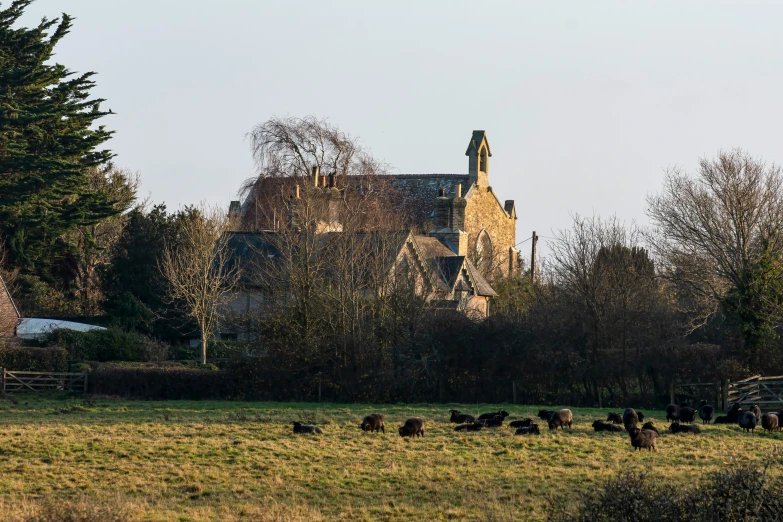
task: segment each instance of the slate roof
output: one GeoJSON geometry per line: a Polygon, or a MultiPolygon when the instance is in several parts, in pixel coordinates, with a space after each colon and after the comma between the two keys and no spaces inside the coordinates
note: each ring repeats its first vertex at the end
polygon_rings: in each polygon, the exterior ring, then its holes
{"type": "Polygon", "coordinates": [[[457,184],[462,184],[462,190],[465,195],[470,187],[468,174],[398,174],[385,176],[400,196],[402,206],[411,223],[420,226],[432,219],[436,200],[440,188],[444,188],[448,197],[455,197],[457,184]]]}

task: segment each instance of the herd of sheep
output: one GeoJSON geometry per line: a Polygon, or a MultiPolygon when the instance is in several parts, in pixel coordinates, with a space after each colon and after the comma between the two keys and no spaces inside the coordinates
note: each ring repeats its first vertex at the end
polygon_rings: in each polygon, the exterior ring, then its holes
{"type": "MultiPolygon", "coordinates": [[[[702,424],[737,424],[746,432],[755,430],[759,422],[764,430],[771,431],[783,429],[779,421],[783,412],[762,414],[758,405],[752,405],[748,411],[744,411],[739,403],[732,404],[725,416],[718,416],[713,420],[715,409],[705,401],[701,401],[701,406],[697,409],[684,405],[669,404],[666,409],[666,420],[671,423],[668,429],[672,433],[684,433],[699,434],[701,430],[697,425],[693,425],[697,415],[702,420],[702,424]]],[[[644,421],[644,414],[628,407],[623,413],[609,413],[605,421],[596,420],[591,424],[595,431],[627,432],[634,450],[648,449],[657,451],[656,444],[659,433],[652,421],[644,422],[639,429],[638,424],[644,421]]],[[[456,410],[449,410],[450,422],[457,424],[454,431],[478,431],[485,428],[500,428],[510,414],[504,410],[481,414],[477,418],[456,410]]],[[[550,430],[571,428],[573,423],[573,415],[570,409],[555,410],[539,410],[537,417],[547,422],[550,430]]],[[[418,417],[408,418],[398,430],[399,435],[403,437],[424,437],[424,420],[418,417]]],[[[508,426],[516,429],[515,435],[540,435],[539,426],[530,417],[509,422],[508,426]]],[[[359,427],[364,431],[385,433],[383,414],[373,413],[365,417],[359,427]]],[[[297,434],[321,434],[322,428],[312,425],[304,425],[299,422],[293,422],[293,432],[297,434]]]]}

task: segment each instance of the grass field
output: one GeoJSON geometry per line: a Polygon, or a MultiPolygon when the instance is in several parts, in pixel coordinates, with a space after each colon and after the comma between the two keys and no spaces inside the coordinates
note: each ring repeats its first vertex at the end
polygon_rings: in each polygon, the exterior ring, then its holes
{"type": "MultiPolygon", "coordinates": [[[[576,421],[572,431],[550,433],[545,426],[539,437],[516,437],[508,427],[474,433],[455,433],[446,412],[456,406],[468,413],[498,410],[498,405],[359,405],[227,402],[142,402],[99,400],[92,403],[66,398],[34,398],[26,395],[0,401],[0,506],[6,518],[33,510],[42,502],[80,501],[121,507],[134,520],[198,520],[441,519],[544,519],[547,505],[553,498],[575,499],[577,493],[618,474],[648,471],[675,484],[689,485],[706,474],[740,461],[761,461],[779,446],[783,434],[742,434],[737,426],[705,426],[702,436],[661,434],[658,453],[634,453],[625,434],[594,433],[589,423],[609,410],[573,409],[576,421]],[[413,440],[399,438],[396,428],[411,415],[425,418],[426,437],[413,440]],[[376,411],[386,414],[386,435],[363,433],[357,427],[363,415],[376,411]],[[325,430],[322,436],[295,436],[290,432],[293,419],[319,424],[325,430]]],[[[515,418],[535,415],[539,407],[502,405],[515,418]]],[[[644,412],[653,417],[660,431],[665,425],[662,412],[644,412]]]]}

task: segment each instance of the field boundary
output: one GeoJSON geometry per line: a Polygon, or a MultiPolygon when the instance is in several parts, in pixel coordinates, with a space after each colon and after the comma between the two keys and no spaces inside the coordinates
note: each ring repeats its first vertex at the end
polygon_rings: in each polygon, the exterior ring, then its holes
{"type": "Polygon", "coordinates": [[[88,388],[88,373],[54,372],[44,372],[10,371],[2,368],[2,388],[4,393],[30,392],[39,393],[43,391],[64,391],[86,393],[88,388]]]}

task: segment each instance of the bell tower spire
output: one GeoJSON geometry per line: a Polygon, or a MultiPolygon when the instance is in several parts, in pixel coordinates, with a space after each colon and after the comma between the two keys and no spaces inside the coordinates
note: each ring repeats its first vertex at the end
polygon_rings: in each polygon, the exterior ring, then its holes
{"type": "Polygon", "coordinates": [[[489,159],[492,155],[487,139],[485,130],[474,130],[472,136],[465,154],[469,157],[469,181],[476,184],[481,187],[485,187],[489,186],[488,179],[489,159]]]}

